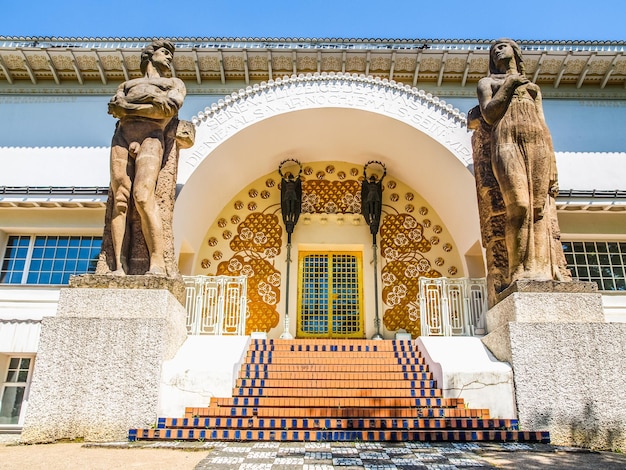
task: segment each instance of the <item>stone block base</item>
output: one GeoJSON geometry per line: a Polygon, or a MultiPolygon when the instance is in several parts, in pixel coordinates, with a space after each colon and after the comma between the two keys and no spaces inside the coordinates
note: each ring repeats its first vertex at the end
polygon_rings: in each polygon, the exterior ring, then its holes
{"type": "Polygon", "coordinates": [[[151,426],[156,419],[161,370],[164,361],[172,358],[186,337],[186,311],[168,290],[79,288],[66,288],[61,291],[57,316],[44,318],[39,346],[21,440],[25,443],[51,442],[56,440],[82,438],[88,441],[125,440],[129,427],[151,426]]]}
{"type": "Polygon", "coordinates": [[[605,323],[601,295],[591,283],[566,283],[525,281],[518,283],[505,291],[507,295],[487,313],[487,334],[482,341],[498,359],[510,363],[514,373],[515,394],[520,428],[524,430],[549,430],[552,443],[558,445],[578,446],[597,449],[626,450],[626,354],[626,323],[605,323]]]}
{"type": "Polygon", "coordinates": [[[557,445],[577,446],[596,449],[626,450],[626,354],[626,323],[509,323],[508,328],[520,428],[526,430],[549,430],[552,444],[557,445]]]}

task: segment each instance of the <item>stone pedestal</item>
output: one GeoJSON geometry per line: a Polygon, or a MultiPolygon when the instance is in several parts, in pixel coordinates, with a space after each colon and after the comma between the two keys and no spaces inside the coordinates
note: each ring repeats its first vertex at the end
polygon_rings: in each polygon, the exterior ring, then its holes
{"type": "Polygon", "coordinates": [[[626,323],[605,323],[600,295],[590,283],[522,282],[512,286],[501,301],[486,314],[488,335],[483,338],[484,343],[498,359],[509,362],[513,368],[518,415],[521,430],[549,430],[553,444],[578,446],[601,449],[626,449],[626,345],[626,323]]]}
{"type": "Polygon", "coordinates": [[[186,337],[186,311],[168,289],[109,289],[89,288],[62,288],[56,317],[44,317],[40,342],[21,441],[25,443],[49,442],[61,439],[83,438],[88,441],[124,440],[130,427],[150,427],[156,419],[162,362],[173,358],[186,337]]]}

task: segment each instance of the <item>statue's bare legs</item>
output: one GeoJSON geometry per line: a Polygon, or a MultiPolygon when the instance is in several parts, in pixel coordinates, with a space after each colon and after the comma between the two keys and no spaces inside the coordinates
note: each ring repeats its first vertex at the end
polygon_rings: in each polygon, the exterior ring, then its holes
{"type": "Polygon", "coordinates": [[[153,275],[166,275],[164,256],[164,247],[162,223],[155,195],[155,188],[161,166],[163,151],[163,144],[161,139],[157,137],[147,137],[142,143],[132,142],[128,146],[121,142],[122,138],[114,138],[111,154],[111,184],[114,200],[111,224],[111,232],[115,262],[115,268],[111,274],[123,276],[126,274],[124,270],[122,256],[124,238],[127,226],[127,219],[129,200],[132,191],[134,202],[139,213],[144,237],[150,257],[150,267],[146,274],[153,275]]]}
{"type": "Polygon", "coordinates": [[[153,275],[166,275],[164,256],[162,223],[155,195],[155,188],[161,165],[163,153],[163,144],[158,138],[147,138],[143,142],[135,160],[135,183],[133,187],[133,197],[140,216],[143,234],[147,244],[150,257],[150,268],[146,274],[153,275]]]}
{"type": "Polygon", "coordinates": [[[121,145],[116,145],[114,140],[114,144],[111,151],[111,187],[114,203],[112,208],[111,233],[115,262],[112,274],[121,276],[125,275],[122,260],[122,247],[125,233],[130,193],[132,182],[130,174],[132,171],[132,166],[129,161],[129,153],[128,149],[121,145]]]}

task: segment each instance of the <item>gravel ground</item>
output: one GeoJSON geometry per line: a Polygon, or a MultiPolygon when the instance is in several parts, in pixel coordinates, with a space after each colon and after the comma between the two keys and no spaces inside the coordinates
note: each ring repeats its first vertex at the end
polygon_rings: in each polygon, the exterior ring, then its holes
{"type": "Polygon", "coordinates": [[[123,448],[87,447],[81,443],[56,443],[54,444],[28,445],[14,445],[0,444],[0,469],[5,470],[125,470],[133,469],[170,470],[191,470],[210,453],[209,449],[191,450],[164,448],[149,448],[145,447],[123,448]]]}

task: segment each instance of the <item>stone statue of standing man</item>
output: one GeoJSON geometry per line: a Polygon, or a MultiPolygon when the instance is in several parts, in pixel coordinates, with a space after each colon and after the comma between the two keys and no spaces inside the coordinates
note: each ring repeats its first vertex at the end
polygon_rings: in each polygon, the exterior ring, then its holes
{"type": "Polygon", "coordinates": [[[108,106],[109,114],[118,119],[111,146],[110,163],[111,184],[108,203],[101,261],[96,272],[122,276],[128,274],[143,274],[161,276],[175,276],[179,273],[174,259],[171,225],[179,149],[189,147],[193,143],[194,131],[192,124],[178,119],[178,112],[182,105],[186,94],[185,85],[180,79],[166,76],[173,58],[174,46],[170,41],[160,40],[152,43],[142,51],[140,67],[144,77],[129,80],[121,84],[108,106]]]}
{"type": "Polygon", "coordinates": [[[490,47],[489,75],[479,81],[477,90],[480,113],[470,112],[470,128],[484,128],[481,134],[486,142],[478,143],[474,141],[474,160],[487,156],[490,160],[490,168],[495,178],[504,207],[504,233],[508,268],[505,272],[504,287],[518,280],[525,279],[542,281],[551,280],[565,280],[567,273],[556,221],[555,198],[558,192],[556,162],[551,137],[544,118],[540,87],[526,78],[521,48],[511,39],[499,39],[490,47]]]}

